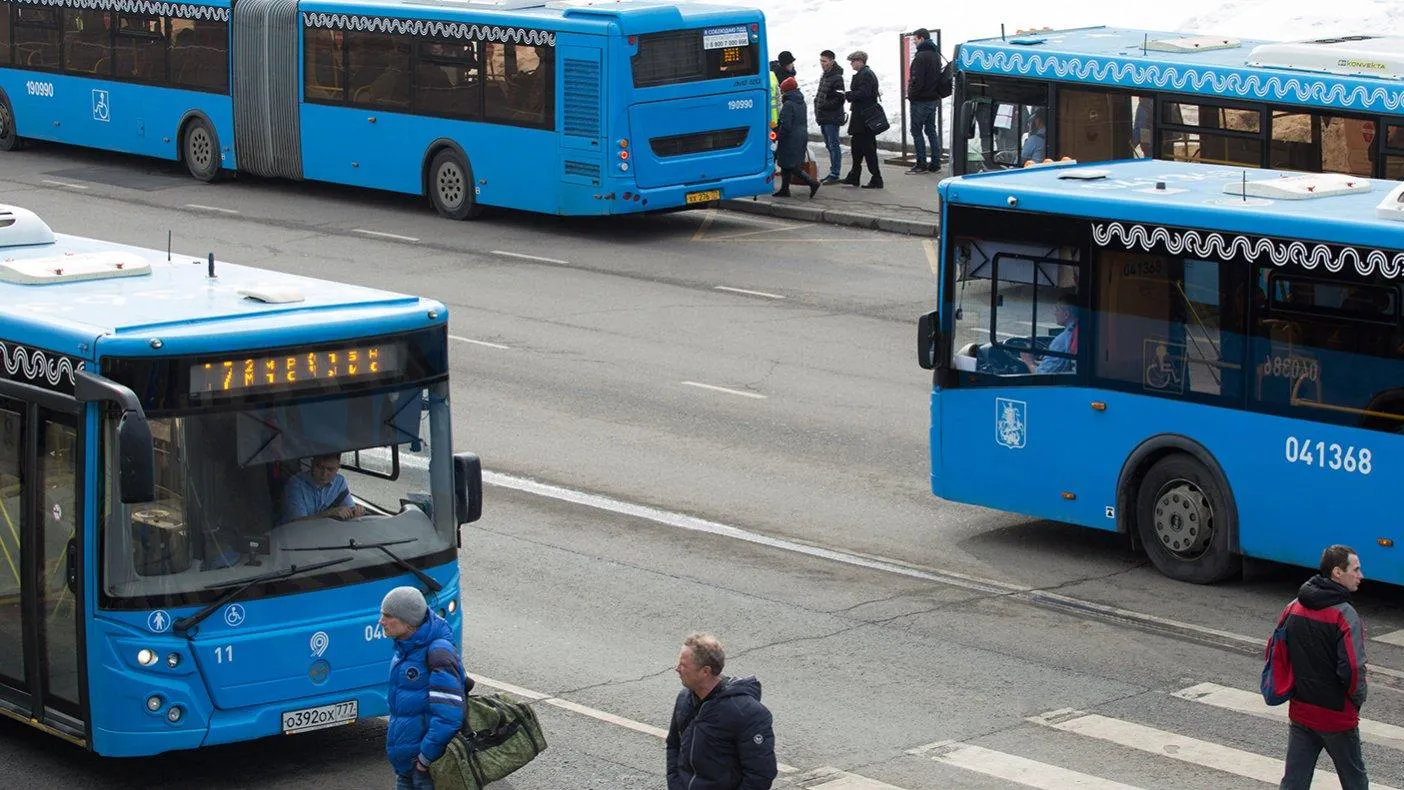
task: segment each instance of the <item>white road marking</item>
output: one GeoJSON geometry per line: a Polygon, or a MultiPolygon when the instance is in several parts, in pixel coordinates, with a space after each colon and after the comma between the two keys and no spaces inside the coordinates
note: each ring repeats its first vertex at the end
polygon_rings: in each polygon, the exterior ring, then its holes
{"type": "Polygon", "coordinates": [[[1379,636],[1371,637],[1373,640],[1392,645],[1404,647],[1404,630],[1396,630],[1379,636]]]}
{"type": "MultiPolygon", "coordinates": [[[[1211,683],[1203,683],[1171,693],[1174,697],[1283,723],[1288,724],[1288,705],[1269,706],[1264,702],[1260,693],[1244,691],[1211,683]]],[[[1359,729],[1362,740],[1395,749],[1404,751],[1404,727],[1373,720],[1360,718],[1359,729]]]]}
{"type": "Polygon", "coordinates": [[[491,250],[490,254],[513,258],[556,264],[568,265],[568,261],[526,254],[500,250],[491,250]]]}
{"type": "Polygon", "coordinates": [[[41,183],[64,187],[82,190],[88,190],[88,186],[66,182],[46,179],[41,181],[41,183]]]}
{"type": "Polygon", "coordinates": [[[988,776],[1043,790],[1141,790],[1133,786],[1030,759],[977,746],[956,743],[937,753],[925,755],[938,762],[988,776]]]}
{"type": "Polygon", "coordinates": [[[922,243],[924,252],[928,262],[930,270],[935,278],[939,281],[939,258],[933,241],[929,239],[925,239],[922,243]]]}
{"type": "Polygon", "coordinates": [[[351,231],[370,236],[408,242],[418,242],[420,238],[396,234],[364,229],[356,228],[351,231]]]}
{"type": "Polygon", "coordinates": [[[510,346],[453,335],[448,335],[449,339],[470,344],[482,346],[496,349],[507,350],[511,350],[510,346]]]}
{"type": "MultiPolygon", "coordinates": [[[[1281,760],[1114,718],[1067,709],[1062,709],[1027,719],[1039,725],[1108,742],[1160,756],[1271,784],[1277,784],[1282,777],[1284,764],[1281,760]]],[[[1335,773],[1318,770],[1314,774],[1313,787],[1325,790],[1341,790],[1335,773]]],[[[1394,790],[1383,785],[1372,783],[1376,790],[1394,790]]]]}
{"type": "Polygon", "coordinates": [[[766,399],[768,396],[762,394],[737,390],[698,382],[688,381],[680,382],[685,385],[718,392],[755,399],[766,399]]]}
{"type": "Polygon", "coordinates": [[[724,291],[778,300],[783,300],[787,298],[783,295],[725,286],[715,286],[715,290],[719,290],[724,291]]]}
{"type": "MultiPolygon", "coordinates": [[[[468,673],[476,683],[499,689],[513,695],[534,701],[540,702],[607,723],[662,739],[666,739],[667,731],[656,727],[547,694],[472,673],[468,673]]],[[[799,769],[786,765],[777,765],[779,770],[786,773],[794,773],[799,769]]]]}
{"type": "Polygon", "coordinates": [[[806,790],[902,790],[904,789],[883,782],[830,767],[823,767],[791,779],[791,783],[806,790]]]}
{"type": "Polygon", "coordinates": [[[199,210],[216,212],[225,214],[236,215],[240,213],[239,211],[231,209],[217,207],[198,204],[185,204],[186,207],[199,210]]]}

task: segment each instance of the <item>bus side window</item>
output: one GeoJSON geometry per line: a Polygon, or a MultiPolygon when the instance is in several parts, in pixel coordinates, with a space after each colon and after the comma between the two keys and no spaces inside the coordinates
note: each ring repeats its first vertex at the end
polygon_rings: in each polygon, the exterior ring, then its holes
{"type": "Polygon", "coordinates": [[[544,128],[554,128],[554,64],[552,48],[515,44],[489,43],[484,45],[486,73],[485,119],[517,125],[544,128]]]}
{"type": "Polygon", "coordinates": [[[9,65],[11,60],[11,5],[6,2],[0,2],[0,66],[9,65]]]}
{"type": "Polygon", "coordinates": [[[79,74],[104,75],[111,73],[111,15],[107,12],[76,9],[65,9],[64,14],[65,23],[64,38],[64,63],[66,71],[79,74]]]}
{"type": "Polygon", "coordinates": [[[53,70],[59,68],[61,32],[57,8],[30,8],[21,6],[15,8],[15,16],[13,54],[17,66],[53,70]]]}
{"type": "Polygon", "coordinates": [[[430,42],[420,41],[417,45],[414,61],[414,93],[413,106],[416,111],[431,115],[465,118],[478,118],[481,112],[482,89],[477,42],[430,42]]]}
{"type": "Polygon", "coordinates": [[[345,79],[341,32],[309,27],[304,32],[305,100],[320,99],[334,101],[345,101],[345,79]]]}
{"type": "Polygon", "coordinates": [[[166,41],[161,18],[121,14],[118,22],[114,57],[116,76],[129,77],[148,84],[160,84],[166,82],[166,41]]]}
{"type": "Polygon", "coordinates": [[[347,84],[353,104],[388,107],[407,107],[410,103],[410,41],[408,36],[377,33],[346,33],[346,43],[348,70],[347,84]]]}
{"type": "Polygon", "coordinates": [[[1102,90],[1076,90],[1063,88],[1058,91],[1058,128],[1057,155],[1070,157],[1081,162],[1105,161],[1132,157],[1132,94],[1102,90]]]}

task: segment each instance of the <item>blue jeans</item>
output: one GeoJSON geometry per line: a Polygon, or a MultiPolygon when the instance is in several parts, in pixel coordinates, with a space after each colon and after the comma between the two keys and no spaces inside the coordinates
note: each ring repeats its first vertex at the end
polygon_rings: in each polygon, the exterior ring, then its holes
{"type": "Polygon", "coordinates": [[[1335,766],[1342,790],[1367,790],[1368,781],[1362,755],[1361,742],[1358,728],[1343,732],[1317,732],[1296,723],[1291,723],[1284,775],[1278,790],[1304,790],[1310,787],[1320,751],[1324,748],[1330,756],[1335,766]]]}
{"type": "Polygon", "coordinates": [[[911,101],[910,106],[910,130],[913,135],[917,167],[924,167],[928,163],[925,137],[929,138],[932,151],[931,164],[939,166],[942,151],[939,132],[936,126],[936,101],[911,101]]]}
{"type": "Polygon", "coordinates": [[[842,151],[840,143],[840,126],[836,124],[821,124],[820,129],[830,160],[829,177],[840,178],[842,159],[842,151]]]}
{"type": "Polygon", "coordinates": [[[412,769],[406,774],[397,774],[395,790],[433,790],[433,782],[430,773],[412,769]]]}

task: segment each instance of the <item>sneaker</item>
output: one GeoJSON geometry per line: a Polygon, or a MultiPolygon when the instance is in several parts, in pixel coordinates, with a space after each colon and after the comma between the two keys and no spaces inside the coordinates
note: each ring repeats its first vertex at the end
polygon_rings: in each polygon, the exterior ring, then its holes
{"type": "Polygon", "coordinates": [[[831,185],[839,183],[841,181],[837,175],[829,175],[824,178],[820,183],[823,185],[831,185]]]}
{"type": "Polygon", "coordinates": [[[928,167],[928,172],[934,173],[938,173],[942,171],[942,166],[938,164],[933,164],[928,167]]]}
{"type": "Polygon", "coordinates": [[[920,163],[905,171],[905,174],[920,174],[928,172],[928,166],[920,163]]]}

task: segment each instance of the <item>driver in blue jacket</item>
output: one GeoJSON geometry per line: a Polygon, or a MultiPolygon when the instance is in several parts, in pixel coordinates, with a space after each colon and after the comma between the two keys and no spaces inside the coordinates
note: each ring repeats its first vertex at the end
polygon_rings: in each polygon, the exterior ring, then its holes
{"type": "Polygon", "coordinates": [[[396,790],[432,790],[433,783],[429,773],[429,765],[442,756],[447,745],[463,724],[466,687],[460,658],[450,627],[444,619],[431,611],[421,591],[415,587],[403,586],[391,590],[382,600],[380,624],[385,634],[395,640],[390,675],[388,700],[390,713],[386,747],[388,757],[396,774],[396,790]]]}

